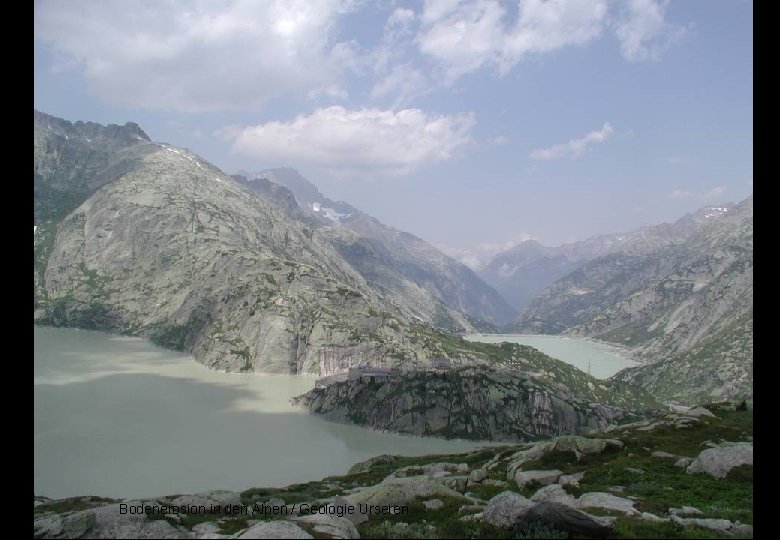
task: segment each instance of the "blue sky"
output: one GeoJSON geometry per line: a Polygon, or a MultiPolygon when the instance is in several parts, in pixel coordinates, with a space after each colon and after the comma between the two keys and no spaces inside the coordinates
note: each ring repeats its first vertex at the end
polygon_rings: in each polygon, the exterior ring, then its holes
{"type": "Polygon", "coordinates": [[[345,0],[297,1],[69,1],[35,1],[35,108],[66,119],[111,123],[138,122],[153,139],[187,147],[228,172],[286,166],[296,168],[332,199],[345,200],[390,225],[413,233],[474,265],[522,239],[535,238],[548,246],[673,219],[707,204],[741,200],[752,193],[753,3],[743,0],[577,0],[366,2],[345,0]]]}

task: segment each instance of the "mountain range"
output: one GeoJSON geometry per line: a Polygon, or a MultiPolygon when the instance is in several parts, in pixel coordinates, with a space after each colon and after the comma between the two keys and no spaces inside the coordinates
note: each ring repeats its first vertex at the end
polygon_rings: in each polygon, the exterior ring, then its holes
{"type": "Polygon", "coordinates": [[[471,270],[411,234],[391,228],[345,202],[332,201],[292,168],[228,174],[186,149],[152,141],[136,123],[104,126],[89,122],[70,122],[34,111],[35,266],[34,320],[39,323],[89,328],[146,337],[162,345],[189,352],[209,367],[230,370],[332,374],[360,362],[406,367],[419,366],[440,355],[457,363],[490,363],[506,356],[495,348],[466,342],[453,334],[502,328],[517,332],[586,336],[628,346],[643,364],[619,373],[614,381],[637,386],[661,399],[695,402],[707,399],[752,397],[752,197],[740,203],[709,206],[668,223],[551,248],[529,241],[496,256],[481,272],[515,307],[471,270]]]}
{"type": "Polygon", "coordinates": [[[606,254],[594,258],[546,288],[522,313],[514,329],[522,333],[562,334],[585,336],[629,346],[644,365],[623,371],[616,378],[635,382],[659,398],[693,402],[705,400],[752,397],[753,245],[753,196],[736,205],[730,204],[703,208],[672,223],[645,228],[606,254]]]}

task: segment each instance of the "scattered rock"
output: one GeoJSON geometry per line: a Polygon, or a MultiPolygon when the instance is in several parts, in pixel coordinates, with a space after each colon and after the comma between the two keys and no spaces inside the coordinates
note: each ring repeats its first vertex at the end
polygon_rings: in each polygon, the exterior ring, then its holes
{"type": "Polygon", "coordinates": [[[487,475],[487,471],[484,469],[477,469],[472,471],[469,475],[469,481],[476,483],[482,483],[486,479],[487,475]]]}
{"type": "Polygon", "coordinates": [[[639,513],[634,507],[634,501],[607,493],[601,492],[593,492],[581,495],[577,500],[577,506],[580,508],[597,508],[606,510],[610,510],[622,512],[628,515],[639,515],[639,513]]]}
{"type": "Polygon", "coordinates": [[[609,536],[614,526],[615,518],[601,517],[592,516],[582,511],[563,504],[552,502],[540,502],[521,514],[516,521],[520,523],[542,523],[552,528],[574,535],[599,538],[609,536]]]}
{"type": "Polygon", "coordinates": [[[598,454],[608,449],[619,449],[624,447],[623,442],[617,439],[595,439],[569,435],[557,437],[549,441],[543,441],[533,444],[528,448],[515,453],[508,459],[507,472],[507,479],[510,480],[514,477],[514,473],[526,462],[538,459],[550,452],[573,452],[578,460],[584,455],[598,454]]]}
{"type": "Polygon", "coordinates": [[[677,467],[685,468],[686,467],[693,461],[693,459],[688,457],[681,457],[676,461],[674,465],[677,467]]]}
{"type": "Polygon", "coordinates": [[[574,486],[578,486],[580,481],[584,478],[586,472],[581,472],[573,474],[559,476],[558,483],[564,486],[569,485],[574,486]]]}
{"type": "Polygon", "coordinates": [[[441,508],[445,505],[444,504],[440,499],[433,499],[431,500],[423,501],[423,504],[427,510],[436,510],[441,508]]]}
{"type": "Polygon", "coordinates": [[[447,477],[440,478],[441,482],[445,485],[449,487],[458,492],[463,493],[466,491],[469,481],[467,476],[451,476],[447,477]]]}
{"type": "Polygon", "coordinates": [[[694,507],[687,506],[683,506],[680,508],[669,508],[669,514],[675,516],[696,515],[701,515],[702,511],[694,507]]]}
{"type": "Polygon", "coordinates": [[[716,478],[724,478],[732,468],[742,465],[753,465],[753,444],[741,442],[739,443],[723,443],[716,447],[705,450],[700,453],[687,468],[687,474],[705,473],[716,478]]]}
{"type": "Polygon", "coordinates": [[[515,476],[515,481],[518,487],[521,489],[532,482],[535,482],[541,485],[546,485],[556,483],[559,478],[562,474],[562,471],[555,469],[557,470],[544,470],[522,471],[518,471],[515,476]]]}
{"type": "Polygon", "coordinates": [[[494,486],[498,487],[502,487],[507,485],[507,482],[505,481],[500,480],[496,479],[486,479],[481,483],[484,485],[494,486]]]}
{"type": "Polygon", "coordinates": [[[484,510],[485,506],[484,504],[470,504],[466,505],[462,505],[458,510],[458,514],[480,511],[484,510]]]}
{"type": "MultiPolygon", "coordinates": [[[[63,517],[58,514],[42,516],[34,520],[34,533],[35,537],[58,538],[77,538],[85,535],[96,538],[184,538],[188,535],[175,528],[166,520],[148,520],[144,514],[121,514],[119,503],[75,512],[63,517]]],[[[140,501],[133,501],[126,504],[141,504],[140,501]]]]}
{"type": "Polygon", "coordinates": [[[275,520],[258,524],[251,527],[240,534],[235,538],[244,539],[276,539],[280,538],[291,539],[312,539],[313,537],[303,529],[294,523],[284,520],[275,520]]]}
{"type": "Polygon", "coordinates": [[[520,495],[511,491],[506,491],[497,495],[489,500],[483,512],[482,521],[498,527],[508,527],[512,526],[522,513],[533,507],[535,503],[520,495]]]}
{"type": "Polygon", "coordinates": [[[636,474],[640,474],[640,475],[645,473],[645,471],[641,469],[635,468],[627,467],[624,469],[628,472],[630,472],[636,474]]]}
{"type": "Polygon", "coordinates": [[[606,489],[615,493],[624,493],[627,487],[623,486],[617,485],[615,486],[610,486],[606,489]]]}
{"type": "Polygon", "coordinates": [[[668,520],[647,512],[642,512],[640,516],[641,519],[649,521],[658,522],[664,522],[668,521],[668,520]]]}

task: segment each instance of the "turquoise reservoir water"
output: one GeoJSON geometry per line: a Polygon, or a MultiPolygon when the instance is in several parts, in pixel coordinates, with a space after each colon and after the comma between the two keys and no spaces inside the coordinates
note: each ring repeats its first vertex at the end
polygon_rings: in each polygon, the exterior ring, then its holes
{"type": "Polygon", "coordinates": [[[636,363],[626,356],[619,348],[595,341],[580,338],[546,335],[488,334],[471,334],[463,337],[467,340],[488,343],[512,342],[531,346],[550,356],[572,365],[586,372],[590,369],[591,376],[602,379],[610,377],[624,368],[636,365],[636,363]]]}
{"type": "Polygon", "coordinates": [[[58,498],[79,495],[118,497],[147,497],[218,489],[243,490],[251,487],[278,486],[320,479],[325,476],[345,473],[352,464],[380,454],[417,455],[465,451],[483,445],[472,441],[436,439],[387,434],[325,421],[290,405],[289,399],[313,388],[315,377],[248,374],[229,374],[209,370],[187,355],[157,348],[144,340],[80,330],[34,327],[34,494],[58,498]]]}

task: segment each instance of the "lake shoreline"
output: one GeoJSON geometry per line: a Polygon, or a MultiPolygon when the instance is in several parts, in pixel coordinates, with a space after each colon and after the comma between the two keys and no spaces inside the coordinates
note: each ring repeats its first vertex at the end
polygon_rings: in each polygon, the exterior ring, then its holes
{"type": "Polygon", "coordinates": [[[607,376],[595,378],[602,379],[607,379],[623,369],[638,366],[642,364],[641,360],[633,349],[621,344],[603,341],[592,337],[566,334],[526,334],[494,333],[482,333],[461,334],[462,338],[469,341],[494,344],[504,342],[523,344],[535,348],[552,357],[565,362],[587,373],[587,367],[569,358],[563,357],[560,352],[556,352],[533,341],[542,341],[549,344],[585,342],[600,350],[591,354],[600,354],[605,352],[624,364],[620,369],[607,376]]]}
{"type": "Polygon", "coordinates": [[[466,453],[491,442],[384,433],[354,425],[336,424],[309,414],[292,405],[289,401],[313,388],[317,376],[258,372],[242,373],[210,369],[186,353],[162,348],[143,338],[131,338],[102,331],[34,325],[34,485],[36,494],[58,499],[88,493],[99,496],[144,497],[161,493],[194,493],[215,488],[241,491],[256,486],[280,487],[345,473],[353,464],[384,453],[407,456],[466,453]],[[194,464],[215,462],[221,466],[198,468],[199,474],[192,475],[194,464]]]}

